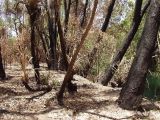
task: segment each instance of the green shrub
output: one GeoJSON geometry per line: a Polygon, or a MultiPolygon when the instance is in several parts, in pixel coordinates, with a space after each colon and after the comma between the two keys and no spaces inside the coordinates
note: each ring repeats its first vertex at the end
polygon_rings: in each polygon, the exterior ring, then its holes
{"type": "Polygon", "coordinates": [[[147,77],[146,88],[145,89],[144,96],[148,98],[149,99],[156,100],[160,100],[160,73],[156,72],[158,73],[154,72],[156,73],[150,73],[147,77]]]}

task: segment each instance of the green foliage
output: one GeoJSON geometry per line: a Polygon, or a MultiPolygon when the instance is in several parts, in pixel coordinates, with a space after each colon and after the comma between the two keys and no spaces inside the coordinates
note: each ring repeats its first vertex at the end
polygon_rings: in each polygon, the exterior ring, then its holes
{"type": "Polygon", "coordinates": [[[147,76],[146,88],[145,89],[144,96],[148,98],[149,99],[156,100],[160,100],[160,73],[156,72],[158,73],[154,72],[156,73],[152,73],[147,76]]]}

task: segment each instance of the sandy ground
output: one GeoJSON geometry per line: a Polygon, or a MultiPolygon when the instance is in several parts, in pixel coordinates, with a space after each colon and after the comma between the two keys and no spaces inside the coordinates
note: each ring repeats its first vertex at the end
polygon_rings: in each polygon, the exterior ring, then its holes
{"type": "MultiPolygon", "coordinates": [[[[0,80],[0,120],[135,120],[139,119],[150,120],[160,120],[160,102],[152,102],[145,100],[142,102],[145,112],[133,111],[124,110],[118,107],[116,101],[120,92],[120,88],[105,87],[96,83],[93,83],[86,79],[82,77],[77,75],[75,76],[76,82],[78,86],[78,92],[74,95],[70,95],[67,93],[65,93],[64,100],[64,106],[58,106],[56,98],[56,94],[59,88],[64,77],[64,73],[60,72],[52,71],[41,70],[41,74],[43,77],[48,76],[50,84],[54,84],[53,89],[49,92],[43,92],[45,91],[37,92],[30,92],[25,89],[21,82],[22,72],[17,65],[11,66],[7,68],[7,74],[9,78],[8,80],[1,82],[0,80]]],[[[33,78],[33,71],[30,66],[28,69],[28,74],[33,78]]]]}

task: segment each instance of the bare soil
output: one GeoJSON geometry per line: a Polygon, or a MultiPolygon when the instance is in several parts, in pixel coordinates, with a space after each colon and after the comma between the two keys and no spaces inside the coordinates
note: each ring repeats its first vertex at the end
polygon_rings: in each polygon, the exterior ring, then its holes
{"type": "MultiPolygon", "coordinates": [[[[41,70],[41,74],[43,79],[48,79],[49,83],[53,85],[53,89],[49,92],[42,91],[36,92],[28,92],[23,85],[21,80],[23,73],[18,65],[14,64],[16,65],[8,66],[6,71],[8,76],[8,80],[0,81],[0,120],[126,120],[135,120],[139,119],[152,120],[160,120],[160,101],[154,102],[149,101],[145,99],[142,104],[142,108],[144,109],[144,112],[136,111],[130,111],[119,108],[116,101],[119,95],[120,88],[105,87],[101,85],[96,83],[92,83],[92,82],[80,76],[75,75],[75,82],[78,86],[78,92],[73,95],[69,95],[66,91],[64,98],[64,106],[59,106],[57,103],[56,94],[58,91],[64,77],[65,73],[61,72],[53,71],[47,71],[45,68],[41,70]]],[[[32,78],[30,82],[33,83],[33,77],[34,73],[30,65],[27,69],[30,78],[32,78]]],[[[33,86],[36,84],[30,84],[33,86]]]]}

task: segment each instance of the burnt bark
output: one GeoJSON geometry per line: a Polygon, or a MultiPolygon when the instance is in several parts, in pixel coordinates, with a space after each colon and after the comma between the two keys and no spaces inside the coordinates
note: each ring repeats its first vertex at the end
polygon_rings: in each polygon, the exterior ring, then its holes
{"type": "Polygon", "coordinates": [[[30,18],[31,34],[30,38],[31,42],[31,48],[32,62],[35,73],[35,77],[38,85],[39,83],[40,85],[40,78],[39,67],[40,67],[39,65],[38,52],[36,48],[36,44],[35,29],[36,19],[38,19],[40,11],[40,10],[37,6],[37,4],[28,3],[30,4],[26,5],[26,7],[28,11],[30,18]]]}
{"type": "Polygon", "coordinates": [[[77,0],[75,0],[75,17],[78,17],[78,9],[79,1],[77,0]]]}
{"type": "Polygon", "coordinates": [[[107,10],[107,14],[105,18],[105,20],[102,26],[101,31],[104,32],[105,32],[108,26],[111,15],[113,10],[114,6],[116,0],[111,0],[110,4],[109,5],[107,10]]]}
{"type": "Polygon", "coordinates": [[[0,77],[3,81],[6,77],[5,70],[3,66],[2,56],[1,51],[1,46],[0,49],[0,77]]]}
{"type": "Polygon", "coordinates": [[[55,0],[55,8],[56,16],[55,16],[57,20],[58,32],[60,40],[61,50],[62,54],[61,52],[62,56],[61,54],[60,67],[59,65],[60,70],[66,70],[67,72],[68,66],[68,62],[66,52],[66,42],[62,28],[61,21],[60,21],[59,6],[58,2],[55,0]]]}
{"type": "Polygon", "coordinates": [[[37,84],[40,84],[40,75],[39,70],[38,70],[40,66],[39,65],[39,61],[36,49],[36,45],[35,32],[35,27],[31,22],[31,48],[32,62],[34,68],[36,81],[37,81],[37,84]]]}
{"type": "Polygon", "coordinates": [[[148,13],[143,31],[142,36],[139,43],[139,47],[137,48],[136,55],[132,64],[131,68],[127,77],[127,81],[121,91],[120,96],[118,100],[119,106],[125,109],[134,109],[139,107],[141,102],[142,102],[143,94],[146,80],[146,76],[148,72],[149,67],[151,63],[153,53],[155,48],[155,44],[157,39],[158,30],[160,25],[160,4],[159,0],[153,0],[152,2],[151,0],[151,5],[148,13]]]}
{"type": "Polygon", "coordinates": [[[86,0],[85,3],[85,5],[83,11],[83,16],[81,21],[80,26],[83,27],[86,19],[86,16],[87,8],[89,0],[86,0]]]}
{"type": "Polygon", "coordinates": [[[48,18],[48,29],[49,33],[50,45],[50,49],[49,54],[50,52],[50,59],[51,57],[50,61],[50,65],[51,65],[49,69],[57,70],[58,68],[58,67],[57,50],[56,52],[57,44],[57,30],[56,19],[54,19],[55,13],[53,6],[54,4],[52,0],[50,0],[48,4],[48,8],[47,12],[48,18]]]}
{"type": "Polygon", "coordinates": [[[50,60],[50,57],[48,53],[49,53],[48,44],[47,46],[48,42],[47,44],[47,39],[45,37],[45,33],[39,29],[38,25],[37,27],[36,27],[42,42],[42,45],[45,53],[45,57],[48,68],[50,68],[51,64],[49,58],[50,60]]]}
{"type": "Polygon", "coordinates": [[[142,0],[136,0],[135,7],[134,15],[132,24],[130,29],[119,50],[116,52],[115,56],[112,61],[109,67],[105,69],[105,72],[98,81],[99,81],[104,85],[108,85],[109,82],[112,78],[115,72],[118,68],[118,66],[120,63],[122,59],[130,45],[136,33],[141,22],[143,16],[150,3],[150,0],[146,3],[143,9],[141,11],[142,4],[142,0]]]}
{"type": "Polygon", "coordinates": [[[64,0],[65,19],[64,19],[64,25],[65,27],[64,27],[64,36],[67,32],[68,31],[68,22],[69,22],[70,8],[71,8],[71,0],[68,0],[68,2],[67,2],[67,0],[64,0]],[[68,4],[67,3],[68,3],[68,4]]]}

